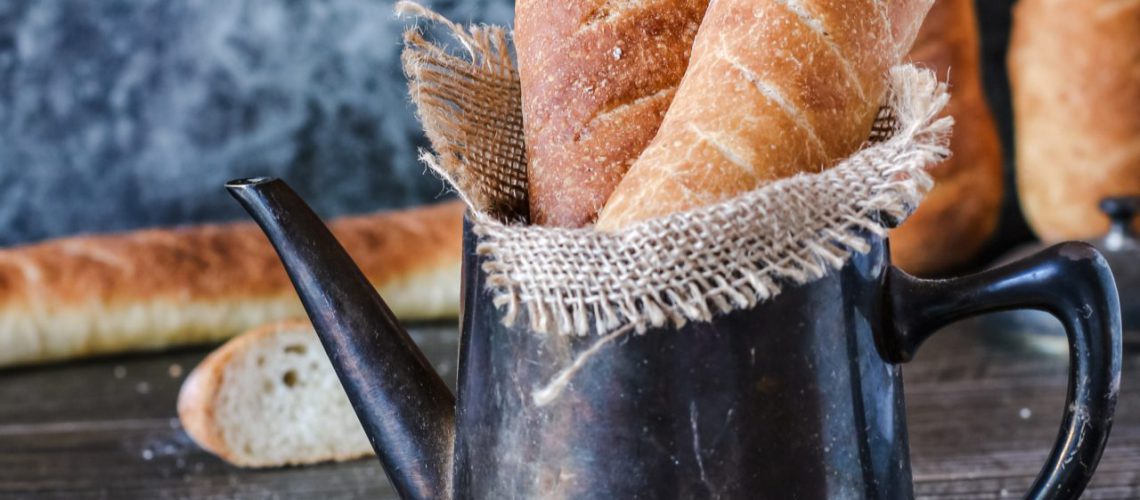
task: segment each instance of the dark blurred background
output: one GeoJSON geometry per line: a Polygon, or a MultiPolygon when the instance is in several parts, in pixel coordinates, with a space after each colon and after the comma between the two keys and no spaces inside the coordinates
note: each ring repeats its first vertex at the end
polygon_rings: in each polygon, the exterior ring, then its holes
{"type": "MultiPolygon", "coordinates": [[[[391,0],[0,0],[0,244],[34,241],[65,234],[242,218],[236,205],[221,189],[226,179],[266,174],[286,178],[325,216],[423,203],[443,195],[443,183],[426,174],[416,159],[416,149],[426,145],[408,99],[399,60],[401,33],[408,21],[395,18],[391,0]]],[[[427,4],[455,20],[506,24],[512,20],[513,3],[508,0],[435,0],[427,4]]]]}
{"type": "MultiPolygon", "coordinates": [[[[0,0],[0,246],[83,232],[101,232],[194,222],[245,219],[220,186],[231,178],[256,175],[283,176],[325,216],[412,205],[446,197],[442,182],[426,173],[416,158],[417,149],[426,145],[408,99],[399,61],[401,33],[408,21],[395,18],[389,0],[0,0]]],[[[1011,127],[1004,63],[1011,0],[979,0],[988,91],[1010,155],[1011,127]]],[[[509,25],[513,10],[512,0],[424,0],[425,4],[454,20],[509,25]]],[[[1029,237],[1008,188],[1006,217],[990,255],[1029,237]]]]}

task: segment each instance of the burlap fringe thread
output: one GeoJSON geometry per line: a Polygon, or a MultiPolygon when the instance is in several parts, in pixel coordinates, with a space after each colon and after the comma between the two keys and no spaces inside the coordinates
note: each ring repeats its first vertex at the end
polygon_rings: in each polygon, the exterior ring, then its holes
{"type": "Polygon", "coordinates": [[[937,117],[950,97],[931,71],[901,65],[890,71],[891,94],[865,147],[830,170],[777,181],[724,203],[645,222],[618,233],[524,226],[527,210],[526,164],[518,74],[509,51],[508,30],[490,26],[461,27],[411,2],[400,2],[397,11],[430,19],[444,25],[466,51],[466,58],[451,55],[413,29],[406,32],[403,58],[412,96],[436,154],[422,153],[422,159],[457,190],[475,214],[479,253],[487,257],[484,269],[505,323],[513,324],[524,310],[534,332],[583,335],[684,325],[687,321],[708,321],[715,315],[747,308],[778,295],[783,287],[807,283],[843,266],[853,252],[867,252],[869,238],[885,237],[889,224],[901,222],[914,210],[933,183],[925,169],[946,158],[953,119],[937,117]]]}

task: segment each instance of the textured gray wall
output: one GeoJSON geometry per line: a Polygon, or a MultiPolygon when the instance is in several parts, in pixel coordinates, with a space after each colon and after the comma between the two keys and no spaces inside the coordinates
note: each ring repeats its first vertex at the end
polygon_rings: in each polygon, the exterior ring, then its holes
{"type": "MultiPolygon", "coordinates": [[[[285,178],[327,216],[424,202],[444,195],[441,182],[427,175],[415,158],[416,148],[424,145],[399,66],[400,34],[407,21],[394,18],[390,0],[0,0],[0,245],[80,232],[105,231],[178,223],[242,218],[221,187],[226,180],[239,176],[272,175],[285,178]]],[[[430,0],[423,2],[456,20],[509,24],[512,14],[512,0],[430,0]]]]}

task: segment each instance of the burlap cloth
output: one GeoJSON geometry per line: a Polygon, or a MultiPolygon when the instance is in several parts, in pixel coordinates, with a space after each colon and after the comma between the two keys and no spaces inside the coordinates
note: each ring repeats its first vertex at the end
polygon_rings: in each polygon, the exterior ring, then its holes
{"type": "Polygon", "coordinates": [[[843,266],[853,252],[867,252],[869,238],[879,238],[913,211],[933,183],[925,169],[947,158],[952,119],[938,116],[950,97],[931,71],[899,65],[890,72],[891,93],[864,148],[829,170],[774,182],[726,202],[645,222],[618,233],[528,226],[526,161],[519,82],[506,29],[492,26],[459,26],[411,2],[400,2],[398,12],[424,18],[449,32],[462,48],[457,56],[425,38],[419,27],[406,31],[403,58],[411,95],[435,153],[422,152],[421,159],[454,187],[471,209],[495,304],[503,310],[503,321],[511,325],[524,310],[534,333],[599,335],[710,320],[714,315],[747,308],[778,295],[783,287],[807,283],[843,266]]]}

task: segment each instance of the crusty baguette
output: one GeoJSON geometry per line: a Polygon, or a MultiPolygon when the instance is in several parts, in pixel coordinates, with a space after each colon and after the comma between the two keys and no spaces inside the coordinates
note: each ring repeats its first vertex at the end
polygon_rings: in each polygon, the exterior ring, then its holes
{"type": "Polygon", "coordinates": [[[1022,0],[1016,4],[1008,59],[1014,109],[1017,162],[1017,183],[1022,209],[1031,227],[1044,242],[1096,237],[1106,233],[1110,221],[1097,210],[1102,197],[1140,194],[1140,2],[1133,0],[1022,0]]]}
{"type": "MultiPolygon", "coordinates": [[[[0,367],[115,352],[157,349],[180,345],[220,341],[268,321],[304,315],[301,305],[276,254],[261,231],[252,222],[165,230],[149,230],[117,235],[76,237],[0,251],[0,367]]],[[[462,204],[458,202],[418,209],[339,219],[330,224],[334,233],[399,316],[407,321],[458,315],[462,204]]]]}
{"type": "Polygon", "coordinates": [[[755,188],[765,182],[807,171],[818,171],[851,154],[869,137],[874,119],[885,95],[887,71],[906,54],[933,0],[718,0],[709,6],[693,46],[690,65],[656,137],[630,169],[599,216],[598,228],[613,231],[635,222],[722,201],[755,188]]]}
{"type": "Polygon", "coordinates": [[[1003,193],[1003,165],[1001,145],[994,120],[984,95],[979,60],[980,43],[973,0],[939,0],[932,8],[916,40],[910,55],[913,62],[929,67],[941,76],[948,76],[953,93],[945,114],[955,117],[954,133],[950,145],[953,155],[930,171],[937,183],[916,212],[900,227],[890,233],[893,262],[910,273],[924,275],[940,273],[962,264],[974,257],[993,234],[999,218],[1003,193]]]}
{"type": "Polygon", "coordinates": [[[184,430],[199,445],[231,463],[242,467],[268,467],[348,460],[372,454],[371,446],[315,333],[308,322],[295,320],[266,325],[231,340],[204,359],[185,380],[178,398],[178,413],[184,430]]]}
{"type": "Polygon", "coordinates": [[[670,0],[647,2],[599,0],[519,0],[516,4],[515,34],[523,103],[524,127],[528,158],[529,197],[532,223],[551,226],[579,227],[593,222],[597,214],[632,162],[653,138],[686,68],[692,43],[708,0],[670,0]]]}

